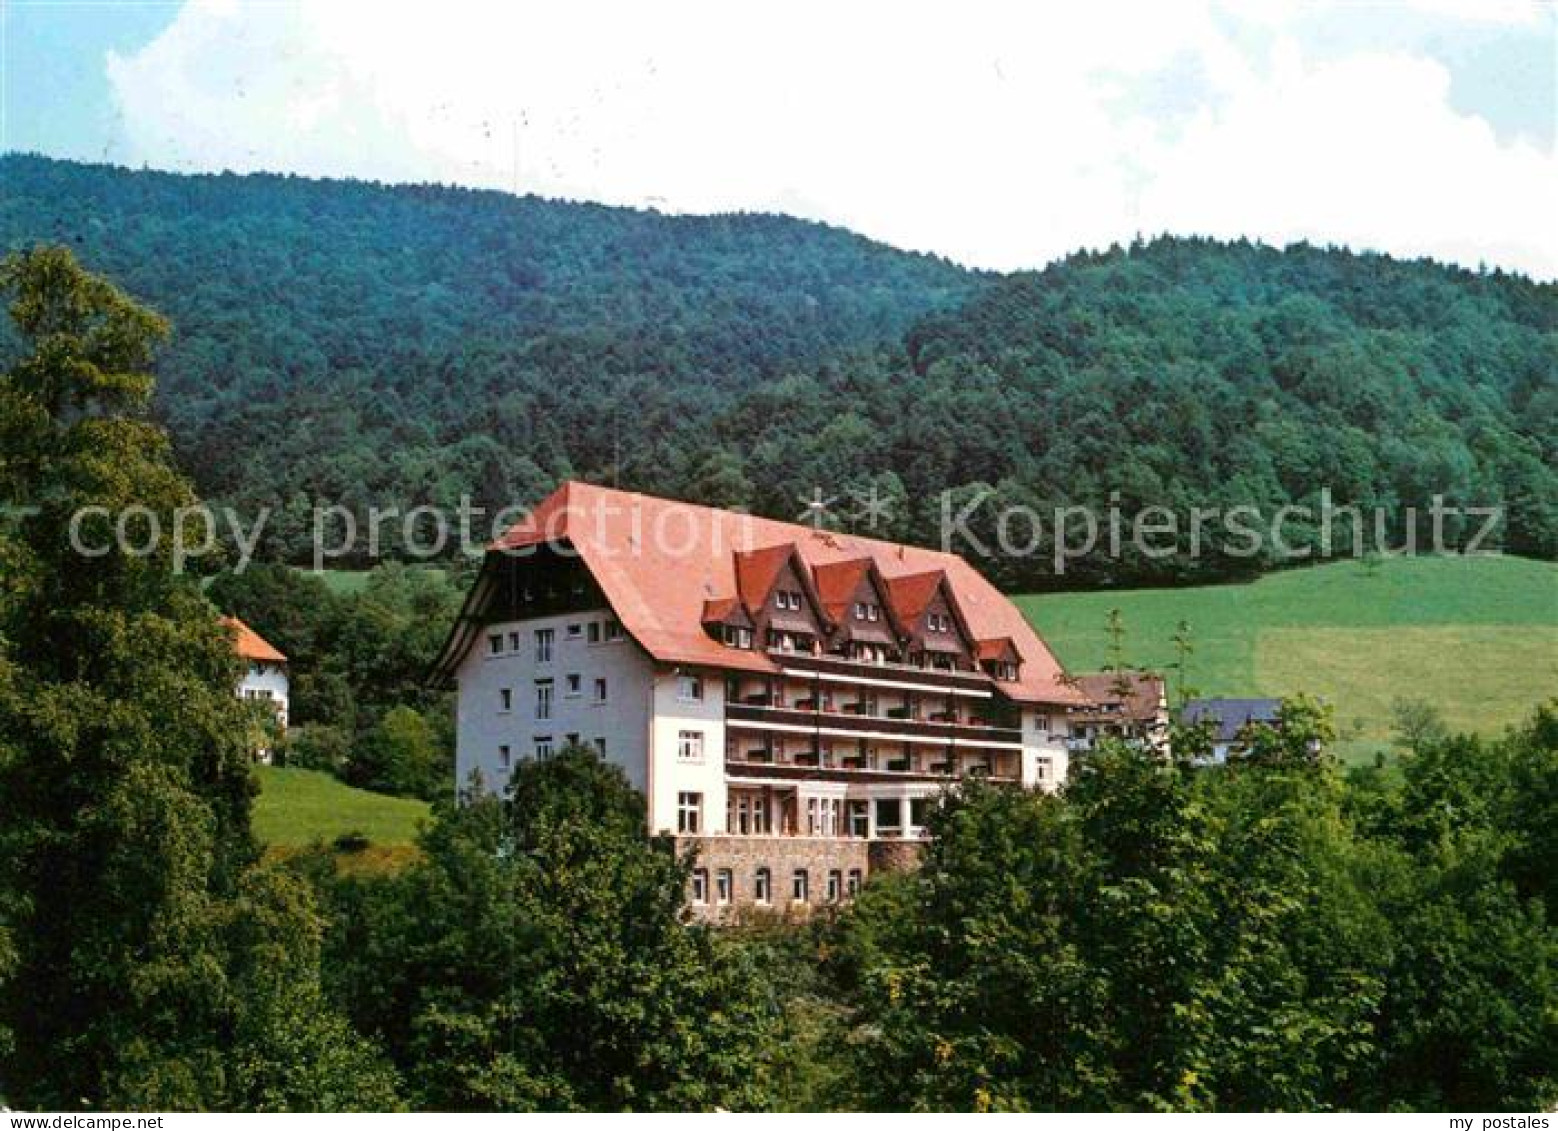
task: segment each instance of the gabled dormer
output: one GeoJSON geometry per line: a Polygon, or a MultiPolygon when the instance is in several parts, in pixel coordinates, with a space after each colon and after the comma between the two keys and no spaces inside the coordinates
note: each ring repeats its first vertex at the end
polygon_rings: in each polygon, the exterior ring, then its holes
{"type": "Polygon", "coordinates": [[[1014,682],[1020,679],[1022,658],[1010,636],[977,641],[976,652],[979,667],[994,679],[1005,682],[1014,682]]]}
{"type": "Polygon", "coordinates": [[[969,670],[974,668],[975,649],[973,639],[945,573],[936,571],[890,578],[888,589],[895,612],[906,630],[907,646],[910,662],[929,667],[969,670]]]}
{"type": "Polygon", "coordinates": [[[796,546],[791,542],[752,551],[736,552],[735,571],[740,602],[753,623],[754,639],[758,647],[794,652],[813,652],[819,650],[831,627],[808,570],[796,546]]]}
{"type": "Polygon", "coordinates": [[[752,649],[756,644],[754,632],[755,626],[753,619],[737,597],[711,598],[705,601],[702,619],[704,629],[717,640],[731,648],[752,649]]]}
{"type": "Polygon", "coordinates": [[[829,650],[855,658],[876,661],[898,659],[906,633],[895,612],[886,581],[870,556],[819,565],[813,569],[816,586],[825,611],[833,625],[829,650]]]}

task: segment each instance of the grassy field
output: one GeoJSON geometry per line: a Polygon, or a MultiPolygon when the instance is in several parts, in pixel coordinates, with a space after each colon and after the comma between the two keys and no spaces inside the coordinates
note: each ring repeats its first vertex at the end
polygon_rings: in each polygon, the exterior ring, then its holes
{"type": "MultiPolygon", "coordinates": [[[[366,586],[371,575],[371,570],[331,569],[316,572],[308,569],[300,571],[320,578],[333,593],[339,596],[346,596],[361,592],[366,586]]],[[[441,575],[447,572],[442,567],[423,565],[415,568],[425,569],[441,575]]]]}
{"type": "Polygon", "coordinates": [[[342,835],[357,834],[367,838],[370,846],[359,854],[367,861],[409,853],[420,822],[426,818],[430,809],[425,802],[382,795],[350,787],[327,774],[317,771],[263,767],[256,768],[263,789],[255,805],[254,825],[257,838],[268,847],[285,850],[304,847],[318,841],[329,845],[342,835]]]}
{"type": "Polygon", "coordinates": [[[1108,610],[1119,607],[1126,627],[1126,659],[1133,664],[1165,671],[1175,658],[1171,637],[1180,619],[1188,620],[1196,649],[1189,666],[1189,685],[1206,695],[1281,695],[1305,690],[1333,702],[1345,737],[1343,757],[1362,758],[1389,744],[1392,702],[1410,697],[1434,703],[1454,728],[1492,734],[1528,715],[1537,700],[1558,694],[1558,566],[1514,557],[1384,559],[1373,566],[1352,560],[1272,575],[1246,585],[1025,596],[1016,601],[1071,671],[1095,671],[1106,661],[1108,610]]]}

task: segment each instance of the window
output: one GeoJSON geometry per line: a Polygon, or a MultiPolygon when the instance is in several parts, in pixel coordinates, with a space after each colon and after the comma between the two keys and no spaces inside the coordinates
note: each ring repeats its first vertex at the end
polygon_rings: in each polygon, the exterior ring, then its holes
{"type": "Polygon", "coordinates": [[[601,704],[607,702],[607,682],[605,678],[596,678],[594,681],[594,703],[601,704]]]}
{"type": "Polygon", "coordinates": [[[876,798],[875,803],[875,823],[878,831],[888,829],[896,831],[900,827],[901,817],[901,800],[897,798],[876,798]]]}
{"type": "Polygon", "coordinates": [[[792,899],[797,902],[806,902],[809,897],[809,873],[804,869],[795,869],[792,878],[792,899]]]}
{"type": "Polygon", "coordinates": [[[488,635],[489,649],[489,655],[500,655],[503,651],[503,637],[501,633],[494,633],[488,635]]]}
{"type": "Polygon", "coordinates": [[[912,826],[921,828],[925,825],[931,798],[917,797],[910,800],[910,812],[909,821],[912,826]]]}
{"type": "Polygon", "coordinates": [[[553,656],[555,633],[555,629],[537,629],[535,633],[535,660],[539,663],[551,662],[553,656]]]}
{"type": "Polygon", "coordinates": [[[838,902],[841,897],[843,884],[842,873],[838,870],[830,870],[827,875],[826,888],[826,897],[828,902],[838,902]]]}
{"type": "Polygon", "coordinates": [[[878,621],[880,616],[880,607],[876,604],[872,603],[867,605],[867,619],[873,622],[878,621]]]}
{"type": "Polygon", "coordinates": [[[512,709],[512,689],[508,688],[502,688],[499,693],[500,703],[500,711],[509,713],[512,709]]]}
{"type": "Polygon", "coordinates": [[[716,902],[721,905],[731,904],[733,892],[733,875],[731,869],[719,869],[716,874],[716,902]]]}
{"type": "Polygon", "coordinates": [[[746,649],[750,649],[752,645],[752,630],[746,627],[727,625],[723,627],[723,640],[726,645],[746,649]]]}
{"type": "Polygon", "coordinates": [[[583,631],[583,627],[581,623],[571,623],[566,626],[565,635],[567,639],[579,639],[582,635],[583,631]]]}
{"type": "Polygon", "coordinates": [[[708,873],[706,869],[699,868],[694,871],[692,877],[692,903],[699,905],[705,905],[708,901],[708,873]]]}
{"type": "Polygon", "coordinates": [[[622,629],[620,623],[613,619],[605,622],[604,627],[604,639],[607,641],[617,641],[622,639],[623,635],[622,629]]]}
{"type": "Polygon", "coordinates": [[[607,745],[607,741],[605,737],[596,737],[594,741],[597,751],[602,758],[606,757],[607,745]]]}
{"type": "Polygon", "coordinates": [[[789,610],[789,592],[781,590],[776,592],[775,599],[777,608],[781,610],[789,610]]]}
{"type": "Polygon", "coordinates": [[[862,873],[860,869],[851,869],[848,873],[846,892],[847,895],[852,898],[858,895],[860,891],[862,882],[862,873]]]}
{"type": "Polygon", "coordinates": [[[771,873],[769,868],[761,867],[756,870],[754,878],[754,902],[761,904],[769,904],[772,898],[771,885],[771,873]]]}
{"type": "Polygon", "coordinates": [[[548,720],[552,717],[553,695],[553,680],[537,680],[535,685],[536,699],[535,716],[537,720],[548,720]]]}
{"type": "Polygon", "coordinates": [[[807,835],[829,837],[837,835],[841,827],[841,800],[836,798],[807,798],[806,809],[807,835]]]}
{"type": "Polygon", "coordinates": [[[690,762],[702,762],[704,757],[704,734],[700,731],[683,730],[679,732],[677,751],[679,761],[690,762]]]}
{"type": "Polygon", "coordinates": [[[701,702],[703,698],[703,681],[701,677],[694,675],[682,675],[678,677],[677,694],[678,701],[689,702],[701,702]]]}
{"type": "Polygon", "coordinates": [[[762,793],[756,790],[732,789],[727,794],[727,832],[738,835],[761,835],[769,832],[767,804],[762,793]]]}
{"type": "Polygon", "coordinates": [[[596,644],[600,642],[600,622],[591,621],[587,627],[587,639],[589,644],[596,644]]]}
{"type": "Polygon", "coordinates": [[[702,794],[698,792],[679,792],[678,797],[678,832],[685,834],[698,834],[701,828],[701,816],[702,794]]]}
{"type": "Polygon", "coordinates": [[[577,673],[570,673],[565,678],[565,694],[570,697],[576,697],[581,694],[582,684],[582,677],[577,673]]]}
{"type": "Polygon", "coordinates": [[[550,758],[553,753],[553,740],[551,736],[537,736],[534,740],[534,754],[537,760],[544,760],[550,758]]]}
{"type": "Polygon", "coordinates": [[[568,747],[575,747],[579,745],[579,734],[576,732],[570,732],[565,737],[565,745],[568,747]]]}
{"type": "Polygon", "coordinates": [[[511,747],[507,744],[503,744],[498,747],[498,757],[500,768],[506,771],[510,769],[512,764],[511,751],[511,747]]]}
{"type": "Polygon", "coordinates": [[[520,647],[520,633],[517,631],[511,631],[508,635],[508,650],[517,654],[520,647]]]}
{"type": "Polygon", "coordinates": [[[863,620],[867,619],[866,604],[863,602],[857,602],[854,607],[854,614],[856,619],[863,620]]]}

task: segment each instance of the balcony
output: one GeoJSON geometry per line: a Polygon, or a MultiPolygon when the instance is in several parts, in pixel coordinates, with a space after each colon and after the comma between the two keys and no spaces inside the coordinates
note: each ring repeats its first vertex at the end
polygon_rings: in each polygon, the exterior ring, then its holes
{"type": "Polygon", "coordinates": [[[816,655],[770,648],[767,653],[771,659],[785,667],[793,670],[867,679],[892,680],[922,683],[951,689],[989,692],[997,686],[988,676],[974,670],[953,670],[889,662],[872,662],[833,655],[816,655]]]}
{"type": "MultiPolygon", "coordinates": [[[[944,782],[955,775],[955,768],[951,762],[937,762],[943,769],[918,771],[909,769],[906,759],[891,759],[884,768],[873,769],[849,764],[859,759],[845,758],[836,765],[818,767],[814,753],[807,764],[768,761],[758,762],[727,758],[725,768],[727,776],[734,781],[744,778],[803,782],[811,781],[875,783],[898,782],[944,782]]],[[[1018,776],[992,774],[987,763],[971,764],[964,772],[969,776],[1000,782],[1015,782],[1018,776]]]]}
{"type": "Polygon", "coordinates": [[[1021,729],[942,720],[930,721],[859,714],[846,704],[839,713],[792,708],[763,706],[747,703],[729,703],[725,712],[727,723],[771,724],[814,729],[822,728],[849,733],[869,733],[925,739],[947,739],[976,744],[982,742],[1022,744],[1021,729]]]}

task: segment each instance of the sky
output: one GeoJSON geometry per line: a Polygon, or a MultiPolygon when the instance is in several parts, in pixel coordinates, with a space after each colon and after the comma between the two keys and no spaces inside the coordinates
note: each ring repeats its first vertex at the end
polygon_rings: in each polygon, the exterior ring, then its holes
{"type": "Polygon", "coordinates": [[[1320,0],[1019,3],[814,0],[359,3],[354,0],[191,0],[185,3],[0,0],[0,149],[179,171],[277,171],[401,182],[440,182],[682,212],[776,211],[837,224],[895,245],[998,271],[1040,266],[1072,251],[1164,232],[1344,245],[1558,278],[1558,8],[1552,0],[1320,0]]]}

